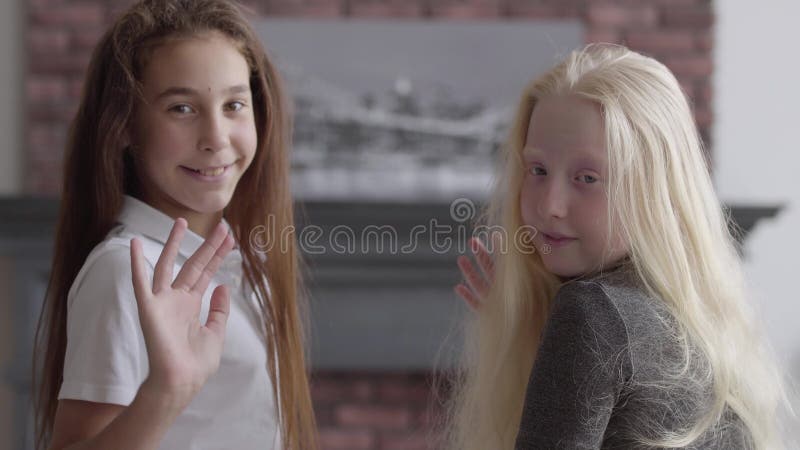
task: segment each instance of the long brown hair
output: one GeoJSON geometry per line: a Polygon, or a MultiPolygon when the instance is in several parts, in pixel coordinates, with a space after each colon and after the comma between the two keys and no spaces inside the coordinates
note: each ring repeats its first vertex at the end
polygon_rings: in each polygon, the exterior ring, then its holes
{"type": "Polygon", "coordinates": [[[297,249],[293,240],[267,250],[266,261],[249,243],[250,233],[266,226],[267,236],[275,243],[281,231],[293,229],[294,214],[289,182],[289,155],[291,121],[277,72],[239,7],[227,0],[143,0],[132,6],[103,36],[93,53],[78,110],[71,125],[65,156],[63,186],[52,267],[44,306],[37,326],[33,373],[37,449],[46,446],[51,436],[63,374],[66,344],[67,294],[88,254],[110,231],[121,209],[124,194],[137,195],[138,183],[130,152],[125,148],[133,111],[141,89],[141,74],[153,49],[169,39],[192,36],[213,31],[222,33],[234,43],[248,62],[258,140],[256,154],[248,170],[244,173],[224,214],[240,244],[245,278],[260,298],[268,340],[268,372],[273,380],[280,380],[271,387],[279,400],[279,414],[284,447],[288,449],[312,449],[317,447],[315,421],[309,392],[304,349],[305,296],[303,292],[297,249]]]}

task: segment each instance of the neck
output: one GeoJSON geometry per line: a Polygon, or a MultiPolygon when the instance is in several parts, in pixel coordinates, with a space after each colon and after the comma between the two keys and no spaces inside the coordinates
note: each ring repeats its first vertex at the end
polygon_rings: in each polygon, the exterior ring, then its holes
{"type": "Polygon", "coordinates": [[[223,211],[219,211],[211,213],[205,213],[194,211],[176,203],[175,201],[161,197],[150,196],[144,195],[141,200],[169,216],[174,220],[182,216],[187,221],[188,229],[205,239],[207,238],[223,218],[223,211]]]}
{"type": "MultiPolygon", "coordinates": [[[[188,228],[195,233],[204,238],[207,238],[222,219],[223,217],[222,211],[209,214],[198,213],[193,211],[189,213],[184,212],[183,216],[187,220],[188,228]]],[[[177,219],[173,215],[170,216],[177,219]]]]}
{"type": "Polygon", "coordinates": [[[606,273],[616,270],[630,263],[630,255],[626,255],[612,262],[607,263],[604,265],[586,273],[570,276],[558,276],[558,278],[561,283],[565,283],[571,280],[581,278],[587,278],[595,274],[606,273]]]}

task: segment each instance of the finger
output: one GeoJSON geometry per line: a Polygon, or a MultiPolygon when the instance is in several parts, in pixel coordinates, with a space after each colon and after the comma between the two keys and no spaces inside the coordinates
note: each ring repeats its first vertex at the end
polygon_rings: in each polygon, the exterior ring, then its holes
{"type": "Polygon", "coordinates": [[[468,257],[462,255],[457,259],[457,263],[470,288],[481,297],[484,297],[488,291],[488,285],[482,274],[479,274],[468,257]]]}
{"type": "Polygon", "coordinates": [[[481,305],[481,302],[469,288],[460,282],[459,284],[455,286],[454,291],[458,295],[466,302],[468,306],[474,310],[478,310],[481,305]]]}
{"type": "Polygon", "coordinates": [[[183,265],[178,275],[172,285],[175,289],[180,288],[190,291],[201,276],[205,268],[213,257],[220,245],[224,242],[226,234],[225,226],[221,223],[214,228],[211,234],[187,261],[183,265]]]}
{"type": "Polygon", "coordinates": [[[133,289],[140,312],[152,291],[149,282],[142,252],[141,242],[134,237],[130,242],[130,249],[133,289]]]}
{"type": "Polygon", "coordinates": [[[209,312],[205,327],[222,337],[224,334],[230,310],[230,300],[226,285],[219,285],[214,290],[211,297],[209,312]]]}
{"type": "Polygon", "coordinates": [[[487,279],[492,280],[494,277],[494,263],[491,255],[486,247],[480,239],[473,238],[471,243],[472,245],[472,250],[476,257],[479,266],[485,275],[487,279]]]}
{"type": "Polygon", "coordinates": [[[504,240],[505,234],[499,231],[495,230],[491,235],[491,239],[493,246],[493,251],[490,253],[497,253],[502,251],[502,245],[504,244],[504,240]]]}
{"type": "Polygon", "coordinates": [[[225,239],[213,256],[202,272],[196,284],[192,287],[192,291],[200,295],[203,295],[209,284],[225,257],[233,248],[234,242],[232,235],[227,234],[225,239]]]}
{"type": "Polygon", "coordinates": [[[168,239],[154,268],[153,287],[153,292],[157,292],[170,286],[172,281],[174,262],[187,225],[186,219],[179,218],[175,220],[168,239]]]}

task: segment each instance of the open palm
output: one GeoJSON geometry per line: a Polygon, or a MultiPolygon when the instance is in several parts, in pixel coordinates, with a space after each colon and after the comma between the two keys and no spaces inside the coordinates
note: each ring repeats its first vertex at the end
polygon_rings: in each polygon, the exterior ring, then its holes
{"type": "MultiPolygon", "coordinates": [[[[479,270],[472,263],[469,257],[462,255],[457,258],[457,264],[465,281],[457,284],[454,288],[456,294],[462,298],[473,310],[479,310],[487,296],[491,285],[494,281],[495,275],[493,256],[491,251],[482,243],[480,239],[474,237],[470,239],[470,247],[475,256],[479,270]]],[[[500,238],[492,234],[492,249],[497,248],[500,242],[500,238]]]]}
{"type": "Polygon", "coordinates": [[[160,390],[179,394],[188,402],[198,392],[209,376],[217,370],[221,356],[230,304],[228,292],[224,286],[218,286],[212,294],[208,318],[205,324],[201,324],[199,318],[203,295],[224,258],[233,247],[234,241],[222,224],[218,225],[197,251],[186,261],[173,281],[173,267],[181,240],[187,225],[185,219],[176,219],[166,244],[155,266],[152,284],[148,280],[141,244],[136,238],[131,241],[131,258],[134,290],[137,302],[140,321],[147,349],[150,371],[147,382],[160,390]]]}

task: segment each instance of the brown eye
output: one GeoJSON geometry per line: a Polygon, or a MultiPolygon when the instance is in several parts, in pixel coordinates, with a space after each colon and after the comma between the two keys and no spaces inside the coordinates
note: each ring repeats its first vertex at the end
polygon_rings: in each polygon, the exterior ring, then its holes
{"type": "Polygon", "coordinates": [[[169,111],[174,112],[181,114],[189,114],[193,112],[193,110],[189,105],[183,104],[179,104],[173,106],[169,108],[169,111]]]}
{"type": "Polygon", "coordinates": [[[245,106],[244,102],[238,101],[233,101],[235,102],[231,102],[226,105],[226,109],[230,111],[238,111],[244,108],[245,106]]]}

